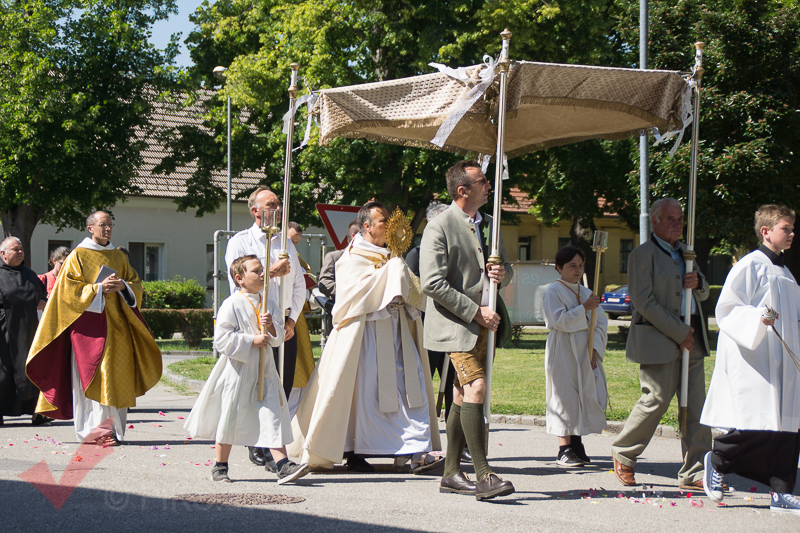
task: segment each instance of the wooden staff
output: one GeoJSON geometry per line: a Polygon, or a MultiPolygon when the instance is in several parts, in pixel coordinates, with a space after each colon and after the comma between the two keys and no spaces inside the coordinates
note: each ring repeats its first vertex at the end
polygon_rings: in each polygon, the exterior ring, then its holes
{"type": "MultiPolygon", "coordinates": [[[[265,234],[266,238],[265,261],[265,268],[261,307],[260,312],[262,312],[268,308],[270,249],[272,237],[278,232],[277,221],[277,210],[268,209],[261,212],[261,229],[265,234]]],[[[262,403],[264,396],[264,384],[266,360],[266,347],[260,347],[259,363],[258,368],[258,401],[262,403]]],[[[260,313],[257,319],[260,327],[260,313]]]]}
{"type": "Polygon", "coordinates": [[[441,416],[443,400],[446,390],[446,384],[450,363],[450,359],[446,352],[444,358],[442,370],[440,373],[440,383],[437,402],[436,408],[436,412],[437,416],[441,416]]]}
{"type": "MultiPolygon", "coordinates": [[[[594,236],[594,240],[592,248],[596,253],[596,260],[594,282],[593,295],[597,295],[599,291],[599,286],[601,262],[601,256],[607,249],[608,232],[602,231],[595,231],[594,236]]],[[[597,308],[593,308],[591,312],[590,326],[589,330],[588,349],[590,363],[593,357],[594,331],[596,327],[597,315],[597,308]]]]}

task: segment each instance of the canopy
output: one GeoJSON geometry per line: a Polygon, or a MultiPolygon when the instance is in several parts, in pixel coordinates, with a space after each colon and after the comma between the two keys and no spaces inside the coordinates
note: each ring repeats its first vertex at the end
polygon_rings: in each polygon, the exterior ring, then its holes
{"type": "MultiPolygon", "coordinates": [[[[661,134],[682,129],[689,110],[689,83],[676,71],[643,70],[517,61],[512,63],[508,74],[507,107],[504,141],[506,156],[511,157],[550,147],[597,138],[613,140],[639,135],[643,129],[656,128],[661,134]]],[[[491,65],[482,64],[458,70],[467,83],[442,72],[394,80],[323,90],[315,108],[320,118],[320,144],[326,144],[336,137],[360,138],[395,144],[452,151],[494,154],[497,143],[497,102],[498,82],[492,78],[486,92],[471,105],[441,148],[431,143],[447,116],[465,101],[467,94],[491,65]]]]}

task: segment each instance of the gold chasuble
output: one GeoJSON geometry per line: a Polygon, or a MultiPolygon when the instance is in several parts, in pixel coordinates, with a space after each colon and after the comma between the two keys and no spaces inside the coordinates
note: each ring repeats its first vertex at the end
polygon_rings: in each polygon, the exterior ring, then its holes
{"type": "MultiPolygon", "coordinates": [[[[305,388],[315,366],[309,328],[304,314],[311,312],[308,302],[305,302],[303,310],[298,316],[295,326],[295,334],[297,338],[297,353],[296,364],[293,387],[298,388],[305,388]]],[[[308,281],[309,278],[307,273],[310,272],[310,266],[298,255],[297,259],[301,266],[306,272],[306,287],[310,289],[308,281]]]]}
{"type": "Polygon", "coordinates": [[[105,405],[120,408],[135,407],[137,397],[143,395],[159,381],[162,370],[161,353],[137,307],[142,295],[142,286],[137,273],[131,266],[123,252],[114,248],[102,249],[88,238],[70,254],[62,268],[43,314],[27,360],[26,369],[29,378],[41,391],[36,411],[57,419],[71,419],[73,415],[72,390],[71,366],[73,352],[85,397],[105,405]],[[95,283],[103,266],[113,269],[118,277],[126,282],[136,297],[132,307],[126,302],[122,291],[103,295],[102,312],[87,311],[97,297],[100,285],[95,283]]]}

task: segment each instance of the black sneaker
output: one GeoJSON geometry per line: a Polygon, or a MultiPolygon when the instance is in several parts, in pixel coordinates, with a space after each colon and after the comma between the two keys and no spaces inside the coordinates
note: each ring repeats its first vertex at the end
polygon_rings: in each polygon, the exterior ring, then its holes
{"type": "Polygon", "coordinates": [[[228,475],[228,466],[224,465],[215,465],[212,469],[212,480],[215,481],[228,482],[228,483],[232,482],[228,475]]]}
{"type": "Polygon", "coordinates": [[[309,468],[307,464],[301,464],[299,465],[291,461],[289,461],[283,465],[278,473],[278,484],[283,484],[291,482],[303,477],[309,473],[309,468]]]}
{"type": "Polygon", "coordinates": [[[591,463],[591,460],[586,453],[583,443],[579,443],[577,444],[572,444],[571,447],[577,457],[586,464],[591,463]]]}
{"type": "Polygon", "coordinates": [[[583,467],[586,463],[577,456],[573,448],[567,448],[558,458],[556,462],[558,466],[565,467],[583,467]]]}

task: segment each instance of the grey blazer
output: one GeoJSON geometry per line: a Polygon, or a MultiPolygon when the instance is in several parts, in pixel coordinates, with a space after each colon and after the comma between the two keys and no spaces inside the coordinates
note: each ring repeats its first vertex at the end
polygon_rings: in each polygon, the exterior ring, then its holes
{"type": "Polygon", "coordinates": [[[321,292],[327,297],[331,299],[335,299],[335,264],[342,255],[345,249],[340,250],[335,250],[326,254],[323,260],[318,281],[318,286],[321,292]]]}
{"type": "MultiPolygon", "coordinates": [[[[671,362],[680,355],[679,345],[688,335],[691,327],[682,321],[681,294],[683,290],[680,265],[652,239],[631,251],[629,266],[629,289],[633,311],[626,349],[626,360],[641,364],[663,364],[671,362]]],[[[702,325],[702,337],[706,354],[709,355],[709,346],[705,324],[699,302],[708,298],[709,292],[707,282],[695,262],[693,271],[700,276],[702,287],[692,291],[699,312],[702,325]]],[[[681,249],[685,250],[686,246],[680,242],[681,249]]]]}
{"type": "MultiPolygon", "coordinates": [[[[483,275],[489,252],[488,248],[491,244],[491,217],[484,215],[481,225],[482,240],[469,220],[471,218],[454,203],[449,208],[434,218],[425,228],[420,247],[420,279],[423,291],[428,297],[424,326],[424,348],[431,350],[449,352],[470,351],[475,345],[480,327],[474,318],[479,308],[483,286],[483,275]]],[[[505,276],[501,286],[507,285],[511,280],[513,273],[507,258],[505,247],[501,237],[500,254],[505,265],[505,276]]]]}

